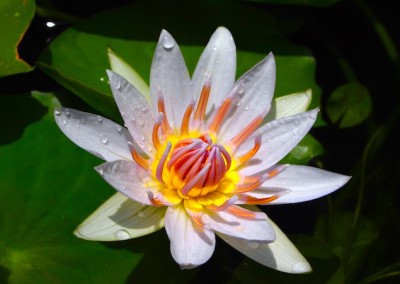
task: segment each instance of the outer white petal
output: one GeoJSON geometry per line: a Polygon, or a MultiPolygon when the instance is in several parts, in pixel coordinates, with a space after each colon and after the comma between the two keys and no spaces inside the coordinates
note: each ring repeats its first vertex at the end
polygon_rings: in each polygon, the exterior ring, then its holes
{"type": "Polygon", "coordinates": [[[187,107],[192,100],[190,93],[190,76],[178,45],[172,36],[167,31],[163,30],[161,33],[152,62],[150,78],[150,89],[153,111],[157,113],[157,104],[159,92],[163,96],[165,104],[167,118],[172,125],[170,125],[179,127],[184,113],[187,107]]]}
{"type": "Polygon", "coordinates": [[[132,85],[150,102],[150,91],[149,87],[140,75],[125,61],[120,57],[110,48],[106,51],[108,52],[108,56],[110,64],[112,71],[117,73],[123,77],[132,85]]]}
{"type": "Polygon", "coordinates": [[[278,162],[298,144],[304,136],[305,136],[316,120],[319,109],[315,109],[313,110],[296,115],[272,121],[266,124],[257,130],[241,145],[237,155],[239,156],[246,152],[254,146],[254,138],[258,136],[262,136],[262,143],[260,149],[253,158],[249,161],[247,166],[240,170],[240,173],[247,175],[255,174],[272,166],[278,162]]]}
{"type": "Polygon", "coordinates": [[[202,231],[195,227],[195,226],[181,205],[173,207],[168,207],[165,218],[165,226],[170,242],[171,253],[174,259],[182,268],[186,268],[188,269],[196,267],[206,262],[212,255],[215,248],[215,236],[214,232],[206,229],[202,231]]]}
{"type": "Polygon", "coordinates": [[[134,162],[119,160],[117,161],[107,162],[95,168],[100,174],[113,188],[132,199],[143,204],[151,205],[150,198],[149,200],[148,192],[156,193],[158,190],[155,184],[153,184],[153,180],[146,171],[134,162]]]}
{"type": "Polygon", "coordinates": [[[157,207],[147,206],[136,202],[119,193],[116,193],[104,203],[80,225],[74,232],[76,236],[87,240],[106,241],[116,241],[138,237],[149,234],[158,230],[164,226],[164,222],[165,208],[161,207],[157,207]]]}
{"type": "Polygon", "coordinates": [[[54,112],[55,121],[65,135],[80,147],[106,161],[111,161],[123,159],[132,160],[127,141],[134,141],[127,130],[116,123],[100,116],[71,109],[63,108],[57,108],[54,112]]]}
{"type": "Polygon", "coordinates": [[[268,122],[277,119],[294,115],[301,113],[306,111],[310,104],[312,99],[312,90],[308,88],[308,90],[279,97],[274,100],[270,111],[265,118],[264,121],[268,122]]]}
{"type": "Polygon", "coordinates": [[[346,184],[351,177],[311,167],[296,165],[291,165],[276,176],[263,183],[260,189],[248,193],[249,195],[261,198],[265,196],[269,196],[271,193],[268,188],[278,188],[289,189],[288,193],[271,202],[270,204],[281,204],[302,202],[315,199],[328,194],[336,190],[346,184]]]}
{"type": "Polygon", "coordinates": [[[121,114],[128,129],[134,140],[145,153],[150,156],[154,149],[152,142],[152,130],[154,123],[154,117],[146,100],[139,91],[120,75],[109,70],[107,71],[113,95],[121,114]]]}
{"type": "Polygon", "coordinates": [[[240,218],[234,215],[227,212],[222,211],[220,212],[211,213],[208,215],[203,215],[203,222],[210,225],[211,229],[233,237],[239,238],[251,241],[271,242],[275,240],[275,233],[271,226],[267,221],[267,218],[265,214],[265,219],[248,219],[240,218]]]}
{"type": "Polygon", "coordinates": [[[276,68],[274,56],[271,52],[267,57],[256,65],[242,76],[235,84],[232,91],[236,93],[234,103],[231,107],[231,111],[224,121],[219,135],[223,141],[233,137],[255,118],[259,115],[265,115],[270,109],[275,86],[276,68]],[[235,128],[237,131],[233,131],[235,128]]]}
{"type": "Polygon", "coordinates": [[[284,233],[280,230],[278,226],[269,219],[268,221],[271,225],[276,234],[276,239],[273,243],[251,242],[245,240],[232,237],[219,233],[217,233],[224,241],[248,257],[261,264],[280,271],[290,273],[307,273],[312,271],[311,266],[284,233]]]}
{"type": "Polygon", "coordinates": [[[207,107],[207,110],[213,109],[220,104],[232,87],[235,80],[236,68],[236,47],[231,33],[225,27],[219,27],[213,34],[208,43],[199,60],[192,78],[193,87],[192,93],[197,102],[205,83],[211,79],[211,91],[207,107]]]}

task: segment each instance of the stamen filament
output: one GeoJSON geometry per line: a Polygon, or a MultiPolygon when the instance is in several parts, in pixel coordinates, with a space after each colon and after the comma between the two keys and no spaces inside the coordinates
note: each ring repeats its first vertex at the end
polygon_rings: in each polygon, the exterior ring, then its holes
{"type": "Polygon", "coordinates": [[[189,104],[185,112],[182,120],[181,127],[180,131],[181,135],[187,135],[189,132],[189,127],[190,117],[194,109],[194,102],[193,102],[189,104]]]}
{"type": "Polygon", "coordinates": [[[245,163],[249,160],[257,153],[260,148],[261,144],[261,136],[257,136],[254,140],[255,145],[254,146],[250,151],[243,155],[238,158],[238,165],[241,165],[245,163]]]}
{"type": "Polygon", "coordinates": [[[163,96],[160,94],[159,93],[158,102],[158,111],[164,114],[164,118],[162,121],[162,131],[164,135],[171,132],[171,128],[168,121],[166,112],[165,108],[165,104],[163,96]]]}
{"type": "Polygon", "coordinates": [[[270,197],[262,198],[257,198],[247,195],[239,195],[239,200],[251,205],[264,205],[269,203],[277,199],[281,195],[274,195],[270,197]]]}
{"type": "Polygon", "coordinates": [[[152,141],[155,148],[158,149],[162,146],[161,145],[158,134],[158,131],[162,123],[162,121],[164,117],[163,113],[159,113],[159,115],[157,118],[153,127],[152,137],[152,141]]]}
{"type": "Polygon", "coordinates": [[[211,84],[210,82],[206,82],[203,87],[201,93],[198,105],[197,106],[194,116],[194,119],[198,121],[203,121],[205,116],[206,109],[208,101],[211,88],[211,84]]]}
{"type": "Polygon", "coordinates": [[[172,146],[171,142],[168,142],[162,156],[159,161],[156,171],[156,177],[160,182],[164,182],[162,177],[164,165],[172,146]]]}
{"type": "Polygon", "coordinates": [[[217,111],[217,112],[212,121],[209,127],[209,130],[215,133],[216,132],[218,131],[222,123],[222,122],[226,115],[232,103],[233,98],[231,97],[227,97],[217,111]]]}
{"type": "Polygon", "coordinates": [[[208,171],[210,167],[210,164],[206,165],[205,165],[203,169],[192,179],[182,188],[178,191],[184,196],[188,196],[187,195],[193,187],[195,187],[202,179],[208,171]]]}
{"type": "Polygon", "coordinates": [[[258,115],[238,134],[233,138],[231,139],[230,143],[237,147],[242,144],[242,142],[252,134],[258,127],[261,123],[264,117],[263,115],[258,115]]]}
{"type": "Polygon", "coordinates": [[[270,176],[268,175],[261,175],[263,176],[258,176],[254,182],[252,183],[248,183],[237,185],[235,192],[236,193],[242,193],[251,191],[257,188],[263,183],[265,182],[265,180],[270,176]]]}
{"type": "Polygon", "coordinates": [[[149,165],[148,160],[144,158],[140,155],[139,154],[135,148],[135,147],[132,143],[128,143],[133,160],[142,168],[147,171],[149,170],[149,165]]]}

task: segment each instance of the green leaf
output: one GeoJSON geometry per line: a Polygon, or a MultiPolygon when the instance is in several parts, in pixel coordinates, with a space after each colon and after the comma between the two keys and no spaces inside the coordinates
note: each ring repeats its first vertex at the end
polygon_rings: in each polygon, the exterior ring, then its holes
{"type": "MultiPolygon", "coordinates": [[[[107,48],[110,47],[148,82],[152,57],[160,32],[164,28],[171,32],[180,45],[190,71],[193,72],[198,59],[210,36],[218,26],[223,25],[231,30],[238,48],[238,61],[237,76],[242,74],[267,55],[268,51],[273,51],[277,61],[277,80],[276,95],[280,96],[310,88],[314,93],[310,108],[318,107],[320,98],[320,90],[315,81],[315,61],[306,48],[294,45],[288,41],[275,25],[273,16],[264,11],[255,8],[244,3],[220,3],[196,1],[192,3],[185,1],[181,3],[160,1],[156,2],[141,1],[124,7],[97,15],[82,22],[67,30],[52,42],[48,49],[42,55],[36,64],[52,77],[96,109],[114,118],[119,115],[106,98],[111,98],[111,92],[107,82],[105,70],[110,68],[107,57],[107,48]],[[202,23],[200,30],[198,23],[202,23]]],[[[323,120],[319,119],[317,124],[321,124],[323,120]]]]}
{"type": "Polygon", "coordinates": [[[329,242],[332,249],[342,260],[343,264],[346,265],[346,271],[353,275],[357,272],[357,269],[362,262],[374,240],[376,240],[379,235],[378,228],[370,221],[364,217],[360,217],[358,221],[358,226],[354,232],[353,237],[351,234],[353,227],[353,220],[354,218],[353,213],[347,212],[339,212],[333,215],[332,219],[329,219],[326,215],[319,217],[315,230],[316,238],[329,242]]]}
{"type": "Polygon", "coordinates": [[[351,127],[355,126],[363,122],[368,117],[372,110],[372,100],[369,92],[367,88],[359,83],[352,82],[340,86],[333,92],[328,101],[327,108],[327,113],[332,123],[337,123],[342,128],[351,127]]]}
{"type": "Polygon", "coordinates": [[[1,274],[0,283],[123,283],[142,257],[142,253],[121,249],[117,250],[98,242],[89,242],[78,239],[72,234],[73,229],[113,192],[97,175],[92,168],[101,161],[84,152],[64,137],[55,124],[52,113],[52,108],[60,103],[50,94],[43,94],[36,92],[34,95],[41,103],[27,95],[1,95],[1,121],[8,121],[10,125],[6,129],[6,135],[10,135],[13,139],[0,142],[0,259],[1,274]],[[22,132],[20,128],[25,128],[22,132]]]}
{"type": "Polygon", "coordinates": [[[340,284],[344,283],[343,272],[339,258],[333,253],[327,245],[318,241],[310,236],[302,235],[298,235],[291,238],[296,246],[309,262],[313,270],[310,274],[305,274],[301,275],[297,274],[290,274],[279,272],[263,266],[247,258],[240,264],[234,273],[232,279],[229,283],[263,283],[267,284],[290,283],[302,284],[303,283],[319,283],[340,284]]]}
{"type": "Polygon", "coordinates": [[[33,68],[20,58],[18,52],[17,48],[33,17],[35,10],[35,0],[2,0],[0,3],[0,26],[2,30],[0,34],[1,49],[0,58],[0,77],[29,71],[33,68]]]}
{"type": "Polygon", "coordinates": [[[280,163],[299,164],[306,164],[313,158],[320,155],[324,152],[322,145],[314,137],[309,134],[307,134],[300,142],[284,159],[280,161],[280,163]]]}

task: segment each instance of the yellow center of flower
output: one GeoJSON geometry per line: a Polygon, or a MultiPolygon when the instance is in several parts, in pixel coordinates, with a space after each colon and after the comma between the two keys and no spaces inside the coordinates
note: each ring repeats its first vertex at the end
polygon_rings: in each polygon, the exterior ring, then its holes
{"type": "MultiPolygon", "coordinates": [[[[248,204],[265,204],[277,198],[277,196],[261,199],[256,199],[245,194],[261,185],[266,179],[277,173],[279,169],[273,170],[263,175],[246,177],[239,175],[238,168],[254,156],[260,148],[261,142],[261,137],[254,138],[254,147],[242,156],[235,157],[234,152],[236,148],[252,134],[262,121],[263,115],[258,116],[252,121],[239,133],[229,141],[224,144],[218,143],[217,133],[231,105],[235,92],[228,96],[214,113],[205,131],[205,115],[207,103],[210,92],[210,84],[206,83],[203,88],[196,109],[193,103],[188,106],[183,116],[180,129],[172,129],[166,116],[164,101],[162,95],[159,96],[158,105],[159,114],[153,127],[152,140],[155,150],[155,156],[150,160],[145,159],[132,148],[132,156],[136,163],[151,173],[159,192],[149,191],[149,198],[154,206],[172,206],[182,203],[195,222],[201,225],[201,221],[195,217],[205,210],[230,210],[233,214],[249,217],[249,211],[242,210],[236,206],[232,206],[236,201],[240,200],[248,204]]],[[[154,182],[151,186],[154,188],[154,182]]]]}

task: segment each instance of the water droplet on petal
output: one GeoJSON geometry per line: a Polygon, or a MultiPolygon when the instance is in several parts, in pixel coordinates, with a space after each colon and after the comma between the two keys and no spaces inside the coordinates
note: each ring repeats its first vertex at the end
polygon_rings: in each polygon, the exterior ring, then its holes
{"type": "Polygon", "coordinates": [[[299,125],[299,121],[297,119],[295,122],[295,125],[299,125]]]}
{"type": "Polygon", "coordinates": [[[286,103],[286,100],[284,99],[280,102],[285,103],[286,103]]]}
{"type": "Polygon", "coordinates": [[[61,115],[62,112],[61,109],[55,109],[54,112],[54,114],[58,116],[61,115]]]}
{"type": "Polygon", "coordinates": [[[271,137],[269,140],[268,138],[268,142],[271,143],[272,141],[271,137]]]}
{"type": "Polygon", "coordinates": [[[237,107],[240,107],[241,106],[241,102],[239,100],[236,104],[237,107]]]}
{"type": "Polygon", "coordinates": [[[311,120],[312,119],[316,119],[317,117],[317,112],[311,112],[310,115],[311,120]]]}
{"type": "Polygon", "coordinates": [[[67,108],[65,111],[65,115],[69,118],[70,116],[70,112],[67,108]]]}
{"type": "Polygon", "coordinates": [[[147,110],[147,108],[146,107],[142,107],[141,111],[142,109],[142,112],[146,112],[147,110]]]}
{"type": "Polygon", "coordinates": [[[85,119],[83,118],[81,118],[80,121],[81,124],[85,124],[85,119]]]}
{"type": "Polygon", "coordinates": [[[114,234],[115,239],[118,240],[126,240],[131,238],[130,233],[125,230],[121,229],[121,230],[116,231],[114,234]]]}
{"type": "Polygon", "coordinates": [[[67,124],[67,120],[63,119],[62,122],[63,125],[66,125],[67,124]]]}
{"type": "Polygon", "coordinates": [[[239,95],[240,95],[244,94],[245,90],[245,88],[246,87],[243,86],[239,87],[238,91],[237,91],[239,95]]]}
{"type": "Polygon", "coordinates": [[[163,37],[162,44],[163,48],[167,51],[171,51],[174,47],[175,46],[175,42],[171,36],[167,35],[163,37]]]}
{"type": "Polygon", "coordinates": [[[144,141],[145,139],[144,135],[143,137],[142,135],[140,138],[141,141],[144,141]]]}
{"type": "Polygon", "coordinates": [[[142,218],[142,216],[143,218],[145,214],[144,213],[144,212],[140,211],[138,214],[138,216],[142,218]]]}
{"type": "Polygon", "coordinates": [[[244,110],[245,108],[245,111],[247,111],[249,110],[249,106],[247,106],[249,105],[245,106],[244,110]]]}
{"type": "Polygon", "coordinates": [[[109,141],[107,136],[103,134],[101,135],[100,136],[100,142],[103,144],[108,144],[109,141]]]}
{"type": "Polygon", "coordinates": [[[121,88],[121,81],[120,80],[116,80],[114,83],[114,87],[118,90],[122,89],[121,88]]]}
{"type": "Polygon", "coordinates": [[[139,120],[138,122],[139,126],[143,126],[144,125],[144,121],[143,120],[139,120]]]}
{"type": "Polygon", "coordinates": [[[259,243],[257,242],[249,241],[247,244],[249,247],[255,249],[259,247],[259,243]]]}
{"type": "Polygon", "coordinates": [[[96,119],[100,124],[103,120],[103,119],[100,115],[98,115],[97,114],[96,119]]]}
{"type": "Polygon", "coordinates": [[[215,52],[217,49],[217,47],[215,46],[212,48],[215,52]]]}
{"type": "Polygon", "coordinates": [[[119,125],[118,124],[116,130],[117,128],[117,132],[121,132],[122,131],[122,127],[119,125]]]}

